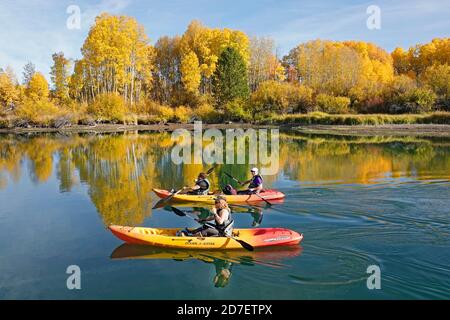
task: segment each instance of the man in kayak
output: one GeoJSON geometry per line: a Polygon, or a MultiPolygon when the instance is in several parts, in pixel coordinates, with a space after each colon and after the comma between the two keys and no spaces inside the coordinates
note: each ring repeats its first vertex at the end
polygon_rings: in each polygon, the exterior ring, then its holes
{"type": "Polygon", "coordinates": [[[238,191],[238,194],[249,194],[258,193],[262,191],[263,189],[263,178],[259,175],[259,171],[256,167],[251,169],[252,178],[246,181],[239,183],[243,186],[247,184],[249,184],[247,190],[242,190],[238,191]]]}
{"type": "Polygon", "coordinates": [[[201,172],[195,182],[195,185],[191,187],[185,187],[184,186],[182,194],[183,193],[191,195],[207,195],[209,191],[210,187],[210,183],[207,178],[207,174],[203,172],[201,172]]]}
{"type": "Polygon", "coordinates": [[[200,223],[204,223],[210,221],[214,221],[213,225],[204,224],[203,226],[197,229],[191,231],[187,229],[181,231],[180,236],[195,236],[199,237],[218,236],[231,236],[232,234],[234,222],[231,216],[231,211],[225,198],[221,197],[217,197],[215,200],[215,204],[211,211],[212,215],[205,219],[196,219],[200,223]]]}

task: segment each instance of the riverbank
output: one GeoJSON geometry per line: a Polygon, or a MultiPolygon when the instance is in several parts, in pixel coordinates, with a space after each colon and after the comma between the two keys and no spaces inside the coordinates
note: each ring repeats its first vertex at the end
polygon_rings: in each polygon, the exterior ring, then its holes
{"type": "MultiPolygon", "coordinates": [[[[49,132],[94,132],[99,133],[137,131],[173,131],[177,129],[181,129],[194,130],[194,124],[190,123],[166,123],[164,124],[149,124],[145,125],[141,124],[136,125],[132,124],[107,124],[85,125],[76,125],[64,126],[59,128],[49,127],[26,127],[6,128],[0,129],[0,133],[36,133],[40,132],[44,133],[49,132]]],[[[245,123],[214,124],[208,124],[202,123],[202,129],[235,129],[240,128],[244,129],[262,127],[278,127],[276,126],[262,126],[245,123]]]]}
{"type": "MultiPolygon", "coordinates": [[[[318,134],[343,135],[354,136],[372,136],[376,135],[395,136],[417,136],[440,137],[450,137],[450,125],[422,124],[411,124],[371,125],[303,125],[292,124],[272,125],[259,125],[244,123],[228,123],[226,124],[202,124],[202,129],[235,129],[240,128],[244,129],[253,128],[278,128],[282,130],[295,130],[303,133],[318,134]]],[[[63,132],[81,132],[104,133],[118,132],[141,131],[171,131],[182,128],[189,130],[194,130],[194,124],[165,123],[165,124],[134,125],[112,124],[80,125],[65,126],[60,128],[43,128],[37,127],[0,129],[0,133],[7,134],[38,133],[63,132]]]]}
{"type": "Polygon", "coordinates": [[[180,128],[193,129],[193,121],[203,119],[203,128],[217,128],[221,129],[232,128],[265,127],[307,127],[312,130],[362,133],[360,132],[374,133],[379,132],[386,133],[390,132],[404,134],[411,131],[420,133],[423,129],[427,133],[433,133],[446,134],[450,125],[450,112],[436,112],[420,114],[329,114],[321,112],[312,112],[305,114],[269,114],[242,121],[228,121],[223,114],[214,118],[205,118],[197,116],[164,119],[149,115],[131,115],[121,121],[114,121],[102,119],[96,119],[92,117],[75,113],[50,117],[43,117],[38,120],[23,119],[11,116],[0,117],[0,132],[7,133],[77,131],[84,132],[88,131],[99,132],[130,131],[136,130],[143,131],[147,130],[154,131],[159,131],[163,130],[170,131],[180,128]]]}
{"type": "Polygon", "coordinates": [[[450,125],[419,124],[410,124],[406,125],[380,125],[376,126],[362,125],[355,126],[337,125],[318,125],[294,126],[289,126],[290,128],[303,133],[318,134],[343,135],[350,136],[375,136],[379,135],[388,136],[410,136],[433,137],[450,137],[450,125]]]}

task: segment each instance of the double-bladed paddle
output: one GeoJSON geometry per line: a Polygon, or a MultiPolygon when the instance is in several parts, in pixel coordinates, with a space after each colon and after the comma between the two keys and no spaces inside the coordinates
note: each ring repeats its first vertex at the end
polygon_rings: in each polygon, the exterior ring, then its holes
{"type": "MultiPolygon", "coordinates": [[[[254,249],[254,247],[248,243],[242,240],[236,238],[232,236],[226,236],[225,234],[225,237],[232,239],[236,241],[244,248],[249,251],[253,251],[254,249]]],[[[171,207],[172,210],[176,215],[184,217],[188,217],[198,222],[196,219],[191,216],[187,214],[181,210],[174,207],[171,207]]],[[[207,225],[218,230],[218,229],[215,225],[208,223],[204,223],[207,225]]]]}

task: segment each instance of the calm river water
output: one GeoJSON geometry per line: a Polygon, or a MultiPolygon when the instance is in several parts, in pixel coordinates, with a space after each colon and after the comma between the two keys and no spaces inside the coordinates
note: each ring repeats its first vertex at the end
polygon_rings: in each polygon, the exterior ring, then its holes
{"type": "MultiPolygon", "coordinates": [[[[265,205],[233,207],[236,226],[249,229],[259,221],[261,227],[286,227],[303,233],[305,238],[300,246],[284,250],[209,252],[181,251],[124,245],[104,227],[109,224],[173,227],[196,226],[192,220],[174,215],[166,208],[152,209],[157,199],[151,188],[178,188],[193,181],[199,171],[209,169],[208,165],[174,165],[169,157],[173,144],[169,133],[0,135],[0,299],[51,299],[281,299],[450,299],[450,140],[406,137],[348,137],[309,135],[287,132],[280,134],[279,170],[277,174],[265,177],[265,185],[286,193],[286,200],[269,208],[265,205]],[[68,290],[66,269],[71,264],[81,268],[81,290],[68,290]],[[381,290],[369,290],[366,284],[369,265],[378,265],[381,271],[381,290]]],[[[210,178],[214,187],[232,182],[223,178],[223,172],[229,172],[242,180],[248,177],[250,164],[219,165],[210,178]]],[[[181,205],[182,210],[201,210],[193,205],[181,205]]]]}

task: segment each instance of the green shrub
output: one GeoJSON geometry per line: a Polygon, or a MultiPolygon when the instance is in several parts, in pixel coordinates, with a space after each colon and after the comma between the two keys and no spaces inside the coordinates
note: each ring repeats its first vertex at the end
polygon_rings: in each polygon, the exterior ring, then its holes
{"type": "Polygon", "coordinates": [[[316,102],[317,106],[320,111],[332,114],[336,114],[349,113],[350,99],[346,97],[338,97],[332,96],[325,94],[319,94],[316,98],[316,102]]]}
{"type": "Polygon", "coordinates": [[[427,112],[431,111],[432,107],[433,106],[436,99],[436,95],[435,94],[432,90],[424,88],[415,88],[408,93],[408,102],[418,105],[417,106],[416,110],[419,112],[427,112]]]}
{"type": "Polygon", "coordinates": [[[428,86],[437,94],[438,98],[438,108],[445,110],[450,110],[450,65],[446,64],[436,64],[427,68],[423,74],[422,74],[420,79],[423,84],[428,86]]]}
{"type": "Polygon", "coordinates": [[[224,117],[226,120],[237,121],[250,121],[252,118],[247,103],[244,99],[238,98],[235,99],[226,103],[224,107],[224,117]]]}
{"type": "Polygon", "coordinates": [[[431,111],[432,108],[436,99],[436,95],[430,89],[424,88],[413,88],[408,91],[404,93],[399,94],[395,94],[391,99],[390,103],[387,109],[389,113],[393,114],[412,113],[422,113],[431,111]]]}

